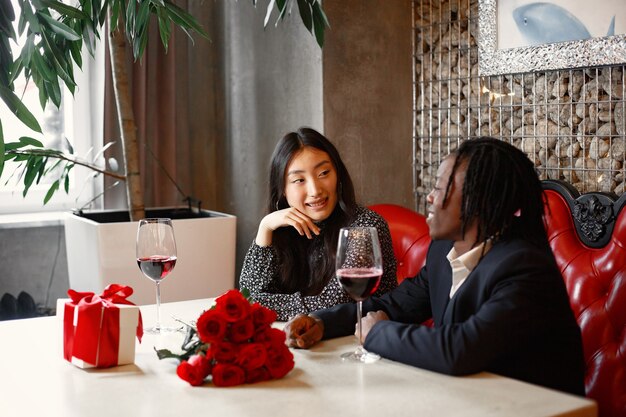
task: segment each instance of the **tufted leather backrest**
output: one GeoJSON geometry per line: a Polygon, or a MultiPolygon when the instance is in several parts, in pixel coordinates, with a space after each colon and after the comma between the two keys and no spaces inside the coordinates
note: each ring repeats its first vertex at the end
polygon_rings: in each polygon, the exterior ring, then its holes
{"type": "Polygon", "coordinates": [[[394,252],[397,263],[397,273],[398,283],[408,277],[414,277],[425,263],[426,253],[431,240],[425,216],[414,211],[398,205],[390,204],[379,204],[368,207],[383,217],[387,222],[390,230],[394,252]]]}
{"type": "Polygon", "coordinates": [[[598,402],[600,417],[611,417],[626,416],[626,209],[621,210],[626,202],[626,195],[617,200],[610,195],[598,193],[588,193],[581,196],[570,185],[557,181],[544,181],[547,199],[546,222],[549,240],[567,287],[571,304],[582,333],[586,366],[585,386],[587,396],[598,402]]]}

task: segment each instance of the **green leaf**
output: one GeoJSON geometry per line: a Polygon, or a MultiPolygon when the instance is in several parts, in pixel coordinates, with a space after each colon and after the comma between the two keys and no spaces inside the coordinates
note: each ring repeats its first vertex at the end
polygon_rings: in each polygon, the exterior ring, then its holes
{"type": "Polygon", "coordinates": [[[324,35],[325,27],[328,26],[328,21],[324,13],[319,4],[316,0],[312,7],[313,11],[314,31],[316,40],[319,46],[323,48],[324,40],[324,35]]]}
{"type": "MultiPolygon", "coordinates": [[[[46,82],[45,89],[46,93],[55,106],[60,107],[62,98],[61,88],[60,88],[58,80],[55,80],[51,82],[46,82]]],[[[46,106],[41,106],[44,107],[46,106]]]]}
{"type": "Polygon", "coordinates": [[[43,78],[45,80],[52,82],[56,81],[57,79],[56,73],[51,69],[45,59],[40,55],[38,51],[35,51],[31,57],[33,69],[37,71],[43,78]]]}
{"type": "Polygon", "coordinates": [[[48,158],[44,158],[42,164],[40,164],[37,174],[36,180],[36,184],[39,184],[41,179],[44,177],[45,170],[47,162],[48,162],[48,158]]]}
{"type": "Polygon", "coordinates": [[[60,181],[56,180],[49,189],[44,199],[44,205],[51,199],[53,195],[59,188],[59,182],[60,181]]]}
{"type": "Polygon", "coordinates": [[[111,21],[110,19],[111,24],[110,31],[112,31],[117,30],[120,11],[120,7],[122,6],[120,2],[115,1],[111,7],[111,21]]]}
{"type": "Polygon", "coordinates": [[[143,1],[140,5],[136,17],[134,30],[143,30],[143,28],[149,24],[151,6],[149,1],[143,1]]]}
{"type": "Polygon", "coordinates": [[[125,30],[128,35],[135,33],[134,27],[136,11],[135,6],[136,2],[132,1],[129,1],[126,8],[126,25],[125,30]]]}
{"type": "Polygon", "coordinates": [[[48,102],[49,98],[49,94],[47,90],[46,83],[46,82],[42,77],[38,77],[34,79],[37,86],[39,93],[39,95],[40,105],[42,109],[45,109],[46,103],[48,102]]]}
{"type": "MultiPolygon", "coordinates": [[[[89,26],[85,26],[83,29],[83,34],[82,38],[87,48],[87,49],[91,56],[94,56],[95,52],[96,44],[96,39],[93,31],[89,26]]],[[[78,63],[76,59],[74,60],[78,63]]]]}
{"type": "Polygon", "coordinates": [[[30,64],[31,59],[35,51],[34,41],[35,35],[31,33],[27,38],[21,51],[20,56],[22,60],[22,64],[27,68],[30,64]]]}
{"type": "Polygon", "coordinates": [[[245,299],[249,300],[251,296],[250,291],[246,288],[241,288],[240,291],[244,298],[247,298],[245,299]]]}
{"type": "MultiPolygon", "coordinates": [[[[23,2],[22,9],[23,15],[30,27],[30,31],[39,34],[41,33],[41,29],[38,20],[35,15],[29,3],[27,2],[23,2]]],[[[23,30],[20,31],[20,35],[23,30]]]]}
{"type": "Polygon", "coordinates": [[[0,176],[1,178],[4,167],[4,163],[7,156],[6,154],[5,156],[5,147],[4,138],[1,119],[0,122],[0,152],[3,156],[0,160],[0,176]]]}
{"type": "Polygon", "coordinates": [[[83,20],[88,20],[89,16],[85,13],[79,9],[65,4],[55,0],[41,0],[42,4],[58,12],[63,15],[76,19],[83,20]]]}
{"type": "Polygon", "coordinates": [[[69,180],[69,175],[65,175],[64,183],[64,187],[66,194],[69,194],[69,187],[70,183],[69,180]]]}
{"type": "Polygon", "coordinates": [[[12,64],[11,66],[10,73],[11,77],[8,81],[7,85],[11,85],[24,69],[23,60],[20,54],[15,60],[12,64]]]}
{"type": "Polygon", "coordinates": [[[4,1],[0,1],[0,11],[1,11],[4,18],[11,22],[16,19],[15,18],[15,13],[12,4],[10,0],[6,0],[4,1]]]}
{"type": "Polygon", "coordinates": [[[310,33],[312,32],[313,24],[313,19],[312,15],[311,6],[307,0],[297,0],[298,7],[301,18],[304,25],[310,33]]]}
{"type": "Polygon", "coordinates": [[[43,13],[38,14],[45,22],[53,32],[66,39],[72,41],[76,41],[82,38],[72,29],[68,26],[61,22],[60,22],[48,15],[43,13]]]}
{"type": "Polygon", "coordinates": [[[181,359],[181,355],[176,354],[172,352],[168,349],[156,349],[156,347],[153,347],[157,355],[158,359],[175,358],[180,360],[181,359]]]}
{"type": "Polygon", "coordinates": [[[133,53],[136,60],[142,57],[144,51],[148,41],[148,26],[146,25],[133,41],[133,53]]]}
{"type": "Polygon", "coordinates": [[[75,86],[75,82],[71,73],[71,63],[66,62],[66,54],[62,52],[52,40],[47,32],[43,31],[41,35],[46,47],[47,51],[46,57],[51,60],[57,70],[58,75],[65,83],[68,87],[71,85],[75,86]]]}
{"type": "MultiPolygon", "coordinates": [[[[104,24],[106,20],[108,7],[101,7],[99,16],[97,20],[100,26],[104,25],[104,24]]],[[[119,11],[118,2],[113,2],[113,7],[117,8],[118,12],[119,11]]],[[[98,9],[99,7],[99,3],[97,7],[98,9]]]]}
{"type": "Polygon", "coordinates": [[[27,145],[43,148],[43,143],[40,141],[31,137],[29,137],[23,136],[19,138],[20,143],[24,146],[29,146],[27,145]]]}
{"type": "MultiPolygon", "coordinates": [[[[194,17],[179,7],[167,0],[165,0],[166,8],[170,15],[174,23],[181,27],[183,29],[191,29],[206,39],[209,38],[208,34],[197,21],[194,17]]],[[[187,35],[189,36],[189,34],[186,30],[187,35]]]]}
{"type": "MultiPolygon", "coordinates": [[[[19,13],[20,17],[18,23],[18,33],[21,37],[25,29],[26,25],[26,19],[25,12],[19,13]]],[[[24,0],[18,0],[18,5],[20,10],[24,10],[24,0]]]]}
{"type": "Polygon", "coordinates": [[[82,60],[81,47],[81,43],[79,42],[71,42],[69,46],[72,57],[75,62],[79,68],[82,68],[82,60]]]}
{"type": "Polygon", "coordinates": [[[279,16],[278,16],[276,24],[278,24],[278,21],[283,20],[283,19],[286,14],[287,6],[290,0],[276,0],[277,5],[279,12],[279,16]]]}
{"type": "Polygon", "coordinates": [[[322,20],[324,24],[324,27],[329,27],[330,29],[330,24],[327,17],[322,8],[320,2],[320,0],[312,0],[313,2],[312,6],[314,14],[318,14],[318,15],[322,20]]]}
{"type": "Polygon", "coordinates": [[[167,12],[163,13],[162,9],[157,9],[157,13],[159,29],[161,40],[167,54],[168,48],[169,40],[171,32],[170,25],[171,20],[167,18],[167,12]]]}
{"type": "Polygon", "coordinates": [[[8,88],[0,84],[0,96],[8,107],[18,118],[23,123],[31,129],[37,132],[42,133],[41,127],[35,117],[15,94],[15,93],[8,88]]]}
{"type": "Polygon", "coordinates": [[[11,151],[26,146],[26,144],[24,144],[21,142],[10,142],[4,144],[5,148],[5,152],[11,151]]]}
{"type": "Polygon", "coordinates": [[[47,168],[44,172],[44,176],[53,171],[63,162],[61,160],[57,160],[53,165],[47,168]]]}
{"type": "Polygon", "coordinates": [[[41,162],[42,158],[35,156],[31,156],[28,160],[25,170],[24,183],[23,197],[25,197],[34,180],[39,169],[39,166],[41,162]]]}

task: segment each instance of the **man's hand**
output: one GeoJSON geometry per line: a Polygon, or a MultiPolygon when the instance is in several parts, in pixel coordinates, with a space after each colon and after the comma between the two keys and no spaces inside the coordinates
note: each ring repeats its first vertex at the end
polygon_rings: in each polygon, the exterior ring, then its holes
{"type": "MultiPolygon", "coordinates": [[[[384,320],[389,320],[388,315],[383,311],[376,311],[374,312],[369,312],[366,316],[362,318],[361,322],[362,340],[364,341],[372,327],[377,323],[384,320]]],[[[355,334],[357,333],[355,330],[355,334]]]]}
{"type": "Polygon", "coordinates": [[[302,314],[299,314],[286,323],[283,329],[287,336],[287,346],[306,349],[310,347],[321,340],[323,335],[324,329],[323,322],[318,318],[302,314]]]}
{"type": "Polygon", "coordinates": [[[313,239],[313,235],[319,235],[320,229],[309,217],[294,208],[291,207],[273,212],[265,216],[260,223],[255,241],[260,246],[269,246],[272,242],[272,235],[275,230],[282,227],[293,227],[301,236],[305,236],[309,239],[313,239]]]}

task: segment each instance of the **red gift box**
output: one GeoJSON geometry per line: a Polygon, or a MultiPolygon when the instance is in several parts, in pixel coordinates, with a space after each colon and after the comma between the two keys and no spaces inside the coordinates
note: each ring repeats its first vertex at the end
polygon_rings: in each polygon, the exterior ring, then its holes
{"type": "Polygon", "coordinates": [[[135,334],[140,343],[143,331],[139,308],[126,299],[134,292],[131,287],[115,284],[108,285],[100,296],[90,292],[79,292],[69,289],[68,294],[71,298],[57,301],[57,315],[62,316],[63,330],[63,353],[66,360],[82,368],[97,367],[102,368],[126,364],[134,362],[135,344],[134,340],[135,334]]]}

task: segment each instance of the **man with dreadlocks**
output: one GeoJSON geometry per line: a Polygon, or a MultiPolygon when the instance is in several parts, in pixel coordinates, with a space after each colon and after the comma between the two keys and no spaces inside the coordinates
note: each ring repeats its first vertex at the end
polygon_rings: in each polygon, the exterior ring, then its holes
{"type": "MultiPolygon", "coordinates": [[[[373,297],[363,302],[363,311],[369,313],[362,321],[365,348],[386,358],[446,374],[461,375],[487,371],[579,395],[584,395],[584,369],[581,335],[570,306],[565,286],[549,246],[542,218],[544,204],[542,187],[532,163],[522,151],[502,141],[491,138],[478,138],[463,142],[456,151],[443,160],[438,170],[435,187],[428,196],[428,224],[432,240],[424,267],[416,277],[404,280],[398,288],[380,297],[373,297]],[[420,324],[431,316],[434,322],[433,328],[420,324]]],[[[354,332],[356,312],[354,304],[343,304],[307,315],[298,315],[285,325],[289,346],[306,349],[321,339],[348,335],[354,332]]]]}

